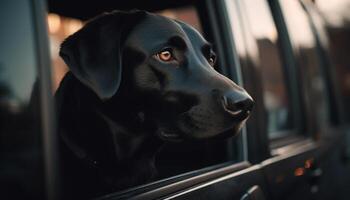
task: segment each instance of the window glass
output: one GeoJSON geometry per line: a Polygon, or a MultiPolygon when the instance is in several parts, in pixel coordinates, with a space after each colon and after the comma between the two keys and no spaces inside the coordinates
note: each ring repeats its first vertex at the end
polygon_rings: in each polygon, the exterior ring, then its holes
{"type": "Polygon", "coordinates": [[[285,135],[287,130],[292,128],[293,126],[292,114],[290,108],[290,100],[286,84],[286,81],[278,41],[278,34],[270,10],[266,1],[246,0],[243,3],[247,15],[247,19],[251,33],[254,37],[258,48],[259,60],[259,68],[262,74],[264,103],[268,116],[268,134],[271,139],[280,137],[285,135]]]}
{"type": "Polygon", "coordinates": [[[316,10],[322,17],[325,21],[325,26],[328,36],[328,44],[327,49],[332,62],[332,66],[335,72],[336,78],[334,78],[335,84],[339,91],[339,100],[341,104],[341,113],[344,118],[346,122],[350,122],[350,64],[349,54],[350,50],[350,26],[349,13],[350,1],[334,1],[330,2],[326,0],[318,0],[314,1],[316,10]]]}
{"type": "MultiPolygon", "coordinates": [[[[157,172],[157,179],[160,179],[195,170],[202,169],[206,167],[224,163],[229,161],[236,162],[242,161],[243,157],[240,145],[236,145],[236,141],[241,139],[241,135],[235,138],[199,141],[186,141],[182,142],[166,143],[157,154],[155,161],[157,172]]],[[[60,45],[64,39],[82,27],[85,22],[75,19],[69,18],[52,13],[48,14],[48,22],[50,35],[52,61],[54,68],[52,71],[54,72],[54,89],[57,89],[63,77],[68,70],[68,68],[58,54],[60,45]]],[[[180,20],[191,25],[204,35],[204,31],[201,22],[195,7],[190,6],[180,8],[157,11],[156,13],[178,20],[180,20]]]]}
{"type": "Polygon", "coordinates": [[[0,11],[0,39],[1,43],[0,48],[0,167],[0,191],[2,199],[44,199],[42,195],[42,191],[44,179],[43,174],[44,171],[41,150],[41,145],[40,116],[39,91],[33,89],[37,78],[37,49],[35,45],[35,32],[30,1],[5,0],[1,2],[0,11]]]}
{"type": "Polygon", "coordinates": [[[319,49],[316,45],[316,41],[310,22],[306,13],[303,9],[299,1],[280,1],[281,8],[283,13],[294,52],[294,55],[300,70],[300,74],[303,80],[304,90],[304,96],[308,106],[313,108],[312,113],[316,114],[312,118],[318,118],[319,124],[320,126],[326,124],[327,116],[326,102],[327,98],[321,68],[319,49]]]}

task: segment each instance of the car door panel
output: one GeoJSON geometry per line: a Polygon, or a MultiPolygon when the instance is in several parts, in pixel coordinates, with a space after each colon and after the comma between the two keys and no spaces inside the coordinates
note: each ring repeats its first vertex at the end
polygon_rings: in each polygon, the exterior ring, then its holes
{"type": "Polygon", "coordinates": [[[316,154],[318,150],[318,145],[311,141],[301,141],[300,144],[293,144],[286,147],[280,149],[281,155],[278,155],[271,158],[262,162],[263,170],[269,185],[270,192],[273,199],[311,199],[310,187],[309,180],[309,174],[313,172],[311,166],[318,160],[318,156],[316,154]]]}
{"type": "MultiPolygon", "coordinates": [[[[261,191],[266,191],[266,186],[261,168],[257,165],[245,169],[216,179],[212,181],[201,184],[180,192],[176,194],[170,195],[163,199],[173,199],[180,200],[184,199],[189,200],[201,199],[214,200],[241,199],[248,193],[249,196],[249,189],[255,186],[259,187],[261,191]]],[[[268,196],[264,192],[260,192],[260,194],[263,193],[262,196],[268,196]]]]}

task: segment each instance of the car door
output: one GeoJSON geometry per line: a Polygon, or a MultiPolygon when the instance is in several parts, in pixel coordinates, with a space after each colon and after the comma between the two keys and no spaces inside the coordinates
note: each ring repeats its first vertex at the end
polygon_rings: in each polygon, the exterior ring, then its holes
{"type": "Polygon", "coordinates": [[[344,166],[340,160],[343,142],[342,143],[343,134],[339,125],[333,123],[334,114],[338,112],[337,104],[332,99],[332,88],[327,80],[327,74],[324,70],[331,66],[325,66],[315,30],[314,29],[299,1],[249,1],[239,1],[243,15],[243,19],[249,28],[246,32],[246,38],[251,38],[249,52],[257,61],[255,67],[261,75],[264,106],[266,110],[265,123],[267,127],[268,146],[270,154],[268,158],[258,158],[269,186],[269,190],[272,199],[329,199],[336,194],[337,189],[333,186],[337,184],[333,177],[341,178],[331,166],[344,166]]]}
{"type": "MultiPolygon", "coordinates": [[[[311,138],[304,131],[304,126],[308,125],[304,115],[306,111],[303,103],[300,89],[302,85],[296,71],[296,63],[291,55],[292,53],[289,44],[289,38],[285,37],[288,34],[286,30],[282,31],[278,21],[279,17],[274,17],[274,8],[266,1],[261,1],[249,0],[247,1],[237,1],[242,12],[242,20],[246,27],[245,37],[249,45],[248,54],[255,60],[254,65],[261,77],[260,80],[263,105],[265,109],[265,115],[260,116],[261,124],[265,124],[264,131],[267,138],[265,141],[268,151],[268,155],[263,158],[256,158],[254,162],[260,162],[269,186],[269,190],[272,199],[311,199],[309,184],[308,184],[304,169],[305,162],[311,162],[314,158],[317,146],[311,138]]],[[[246,74],[247,80],[253,78],[248,74],[246,74]]]]}

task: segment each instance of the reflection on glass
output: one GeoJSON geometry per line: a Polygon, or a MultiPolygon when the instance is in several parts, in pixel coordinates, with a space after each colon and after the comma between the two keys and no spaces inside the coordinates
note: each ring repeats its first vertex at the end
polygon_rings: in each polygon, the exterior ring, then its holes
{"type": "Polygon", "coordinates": [[[280,137],[283,130],[290,129],[292,125],[291,114],[289,107],[289,100],[286,87],[281,57],[277,42],[278,34],[268,6],[267,2],[254,0],[245,0],[244,2],[249,24],[250,26],[251,34],[255,37],[259,52],[260,64],[260,68],[262,75],[264,94],[264,101],[268,114],[268,127],[269,137],[272,138],[280,137]]]}
{"type": "Polygon", "coordinates": [[[329,55],[331,59],[336,75],[335,81],[340,93],[340,100],[342,104],[342,113],[344,118],[348,123],[350,120],[350,62],[349,56],[350,48],[350,14],[349,10],[350,6],[350,2],[347,0],[334,0],[330,3],[329,1],[325,0],[317,0],[315,2],[317,11],[322,14],[323,19],[325,19],[326,23],[325,27],[329,36],[329,55]]]}
{"type": "Polygon", "coordinates": [[[37,80],[38,65],[37,58],[37,49],[35,41],[35,25],[33,24],[32,1],[6,0],[2,0],[0,8],[0,34],[1,38],[0,53],[0,181],[1,199],[43,199],[41,188],[44,185],[42,151],[40,124],[40,113],[41,113],[39,101],[40,94],[36,91],[35,96],[33,91],[37,80]]]}
{"type": "Polygon", "coordinates": [[[317,123],[321,126],[325,124],[326,118],[326,100],[327,98],[322,75],[321,70],[320,56],[316,44],[316,40],[307,15],[298,1],[280,1],[281,8],[282,10],[294,51],[294,55],[301,73],[302,80],[305,86],[304,88],[304,95],[310,107],[316,108],[312,113],[316,113],[314,117],[318,118],[321,123],[317,123]]]}

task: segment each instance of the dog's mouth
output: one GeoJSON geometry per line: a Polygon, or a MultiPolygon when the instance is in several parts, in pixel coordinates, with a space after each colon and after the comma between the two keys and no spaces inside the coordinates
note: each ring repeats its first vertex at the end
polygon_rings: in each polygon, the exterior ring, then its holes
{"type": "Polygon", "coordinates": [[[223,117],[225,117],[225,120],[219,121],[211,119],[211,115],[207,115],[205,112],[199,113],[195,112],[191,114],[189,111],[181,113],[179,118],[176,121],[178,122],[176,124],[168,123],[158,123],[158,128],[156,132],[157,136],[164,141],[175,142],[180,142],[187,139],[208,138],[219,135],[224,132],[231,129],[236,129],[236,127],[241,127],[249,117],[251,111],[242,109],[233,110],[229,110],[224,107],[224,112],[223,117]]]}
{"type": "Polygon", "coordinates": [[[230,114],[236,121],[243,121],[247,119],[250,115],[250,111],[248,110],[242,110],[234,111],[226,110],[226,112],[230,114]]]}
{"type": "Polygon", "coordinates": [[[225,112],[229,114],[235,121],[243,121],[247,119],[250,115],[250,110],[239,109],[235,110],[231,110],[227,109],[225,105],[224,106],[224,102],[222,102],[222,107],[224,108],[225,112]]]}

